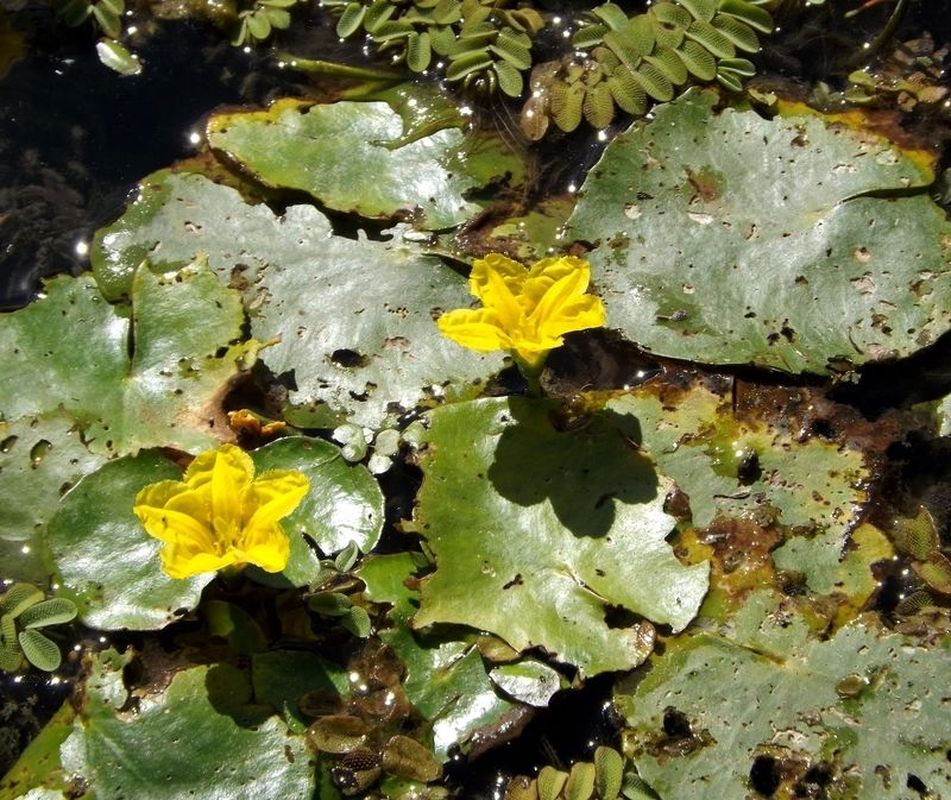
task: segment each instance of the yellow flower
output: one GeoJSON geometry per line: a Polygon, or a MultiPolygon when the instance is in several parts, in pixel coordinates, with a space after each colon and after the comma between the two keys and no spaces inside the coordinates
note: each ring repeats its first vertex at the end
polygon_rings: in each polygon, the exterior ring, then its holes
{"type": "Polygon", "coordinates": [[[309,491],[309,482],[306,476],[295,470],[271,470],[256,477],[252,457],[236,446],[224,443],[219,449],[202,452],[190,464],[181,481],[166,480],[148,485],[137,494],[133,510],[149,534],[165,543],[161,553],[163,570],[172,578],[183,578],[232,566],[254,564],[269,572],[280,572],[286,567],[289,556],[289,541],[279,521],[296,508],[309,491]]]}
{"type": "Polygon", "coordinates": [[[508,350],[528,366],[537,366],[547,352],[563,344],[563,335],[569,332],[604,325],[605,315],[601,299],[585,294],[590,280],[590,265],[586,261],[570,256],[543,259],[528,268],[500,254],[494,253],[474,262],[469,281],[470,292],[482,301],[483,309],[457,309],[443,314],[438,321],[440,331],[455,342],[478,351],[508,350]]]}

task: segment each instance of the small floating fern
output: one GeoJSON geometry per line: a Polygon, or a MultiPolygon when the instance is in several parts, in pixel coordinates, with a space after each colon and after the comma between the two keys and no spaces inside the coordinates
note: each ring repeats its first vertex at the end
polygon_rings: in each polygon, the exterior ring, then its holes
{"type": "Polygon", "coordinates": [[[618,108],[634,116],[643,116],[653,101],[670,101],[684,84],[717,81],[731,91],[742,91],[743,80],[755,74],[755,66],[737,52],[754,53],[760,49],[759,35],[772,32],[772,17],[762,6],[766,0],[664,0],[651,6],[646,12],[629,18],[618,5],[608,2],[588,12],[586,21],[573,36],[573,45],[585,57],[569,56],[562,60],[537,66],[532,78],[533,93],[522,110],[521,125],[528,138],[540,139],[551,121],[564,132],[576,129],[583,119],[597,129],[610,125],[618,108]]]}
{"type": "Polygon", "coordinates": [[[43,592],[32,584],[18,583],[12,585],[0,598],[0,671],[14,672],[24,667],[24,660],[41,670],[52,671],[58,668],[61,662],[61,655],[58,645],[37,629],[70,621],[78,614],[74,602],[64,598],[53,598],[45,601],[43,592]]]}
{"type": "Polygon", "coordinates": [[[369,2],[357,2],[353,0],[323,0],[322,5],[340,14],[336,31],[341,38],[348,38],[363,30],[381,52],[389,53],[395,63],[403,63],[414,73],[426,72],[435,60],[445,67],[445,77],[449,82],[461,84],[464,88],[492,92],[497,89],[511,97],[521,96],[524,87],[523,76],[532,66],[531,48],[535,34],[545,25],[541,15],[532,8],[506,9],[500,0],[373,0],[369,2]]]}
{"type": "MultiPolygon", "coordinates": [[[[754,64],[740,54],[758,52],[761,35],[771,33],[774,21],[764,5],[773,0],[660,0],[643,13],[629,16],[616,4],[607,2],[587,12],[572,39],[573,52],[558,60],[536,65],[530,77],[531,94],[521,111],[521,129],[530,140],[542,139],[551,122],[566,133],[575,130],[583,120],[598,129],[608,126],[619,110],[641,117],[654,101],[669,101],[688,83],[718,82],[731,91],[741,91],[744,80],[755,73],[754,64]]],[[[364,32],[377,48],[417,74],[435,67],[445,70],[445,80],[472,89],[520,97],[524,92],[525,74],[534,66],[531,50],[536,35],[545,25],[540,13],[530,8],[507,9],[505,0],[323,0],[322,5],[339,14],[336,31],[342,39],[364,32]]]]}
{"type": "Polygon", "coordinates": [[[621,796],[649,798],[657,796],[639,777],[618,751],[606,746],[599,746],[595,751],[592,762],[576,762],[569,771],[563,771],[550,766],[543,767],[534,780],[524,776],[517,776],[510,781],[506,789],[505,800],[618,800],[621,796]]]}

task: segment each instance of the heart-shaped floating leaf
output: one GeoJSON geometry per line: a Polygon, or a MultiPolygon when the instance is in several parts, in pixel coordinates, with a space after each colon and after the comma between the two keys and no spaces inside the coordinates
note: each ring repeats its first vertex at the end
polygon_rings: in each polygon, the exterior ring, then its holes
{"type": "Polygon", "coordinates": [[[653,630],[647,623],[612,628],[606,618],[609,607],[619,607],[680,630],[692,619],[707,589],[707,564],[685,566],[677,560],[666,540],[674,525],[662,506],[670,482],[657,475],[651,462],[636,451],[610,418],[599,419],[583,430],[560,432],[551,427],[549,403],[502,398],[454,404],[430,412],[427,446],[419,456],[425,479],[419,493],[415,525],[436,557],[437,570],[422,582],[422,605],[413,622],[419,627],[441,622],[460,623],[495,633],[516,649],[544,646],[556,659],[574,664],[585,674],[629,668],[641,662],[653,648],[653,630]],[[473,602],[474,597],[493,598],[492,602],[473,602]]]}
{"type": "Polygon", "coordinates": [[[933,175],[928,157],[920,151],[905,150],[852,124],[854,116],[822,118],[814,115],[765,119],[753,111],[713,111],[716,95],[695,90],[656,110],[652,121],[638,123],[611,143],[586,179],[566,237],[592,243],[593,279],[606,304],[608,323],[653,353],[711,364],[747,363],[792,372],[819,373],[907,355],[933,342],[951,326],[951,224],[927,193],[933,175]]]}
{"type": "Polygon", "coordinates": [[[25,543],[36,550],[35,535],[53,512],[62,495],[84,475],[95,471],[106,459],[101,455],[90,452],[78,430],[76,421],[62,411],[58,410],[41,416],[27,416],[11,422],[0,422],[0,501],[0,506],[5,509],[0,518],[0,539],[25,543]]]}
{"type": "Polygon", "coordinates": [[[175,673],[167,687],[138,698],[138,713],[126,714],[113,707],[110,694],[122,685],[122,671],[104,670],[101,679],[87,683],[83,712],[61,750],[64,769],[80,777],[94,795],[106,798],[133,797],[148,800],[195,797],[313,797],[315,789],[313,761],[302,736],[292,736],[279,718],[262,714],[261,706],[250,705],[251,687],[246,675],[227,663],[194,667],[175,673]]]}
{"type": "Polygon", "coordinates": [[[292,385],[290,417],[308,427],[333,427],[345,418],[375,428],[425,399],[473,395],[478,385],[503,366],[502,355],[468,352],[440,336],[433,321],[440,311],[471,304],[464,278],[398,235],[384,242],[333,236],[328,220],[311,206],[293,206],[278,218],[264,205],[248,205],[237,192],[196,175],[158,173],[144,183],[140,199],[116,224],[98,233],[93,257],[97,278],[109,296],[120,296],[127,290],[129,273],[144,248],[153,249],[156,269],[171,269],[203,252],[221,278],[243,288],[246,306],[251,312],[252,335],[259,341],[276,342],[261,353],[270,369],[292,385]]]}
{"type": "Polygon", "coordinates": [[[0,378],[0,410],[7,419],[62,411],[74,420],[90,451],[100,454],[133,453],[144,446],[174,446],[184,449],[199,449],[215,441],[211,435],[216,424],[223,424],[218,401],[229,381],[254,360],[256,344],[240,344],[244,315],[238,293],[221,285],[205,263],[197,262],[171,274],[158,275],[145,269],[135,272],[131,285],[131,330],[128,309],[114,307],[103,300],[90,276],[56,278],[46,284],[46,297],[21,310],[0,317],[0,349],[13,355],[0,378]],[[47,392],[22,392],[22,385],[51,387],[47,392]]]}
{"type": "Polygon", "coordinates": [[[65,595],[76,602],[80,620],[94,628],[146,630],[161,628],[178,618],[179,614],[197,606],[203,588],[214,576],[214,572],[183,580],[173,580],[162,572],[159,559],[160,542],[148,535],[132,511],[135,496],[144,485],[165,479],[180,479],[181,471],[165,459],[153,453],[143,453],[136,457],[128,457],[109,462],[96,472],[80,481],[67,495],[48,525],[47,538],[65,595]]]}

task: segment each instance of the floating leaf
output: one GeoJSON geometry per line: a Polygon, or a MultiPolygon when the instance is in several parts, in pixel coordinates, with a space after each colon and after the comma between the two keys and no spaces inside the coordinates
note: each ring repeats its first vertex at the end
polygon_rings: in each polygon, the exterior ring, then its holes
{"type": "Polygon", "coordinates": [[[43,592],[34,585],[22,583],[16,583],[9,587],[0,597],[0,614],[14,620],[28,609],[43,600],[43,592]]]}
{"type": "Polygon", "coordinates": [[[510,697],[536,707],[546,707],[554,694],[562,688],[562,679],[558,672],[539,661],[527,659],[516,663],[503,665],[493,668],[489,674],[492,681],[510,697]]]}
{"type": "Polygon", "coordinates": [[[743,22],[728,15],[718,15],[713,22],[713,26],[736,46],[740,50],[751,53],[757,52],[760,48],[759,40],[754,30],[743,22]]]}
{"type": "Polygon", "coordinates": [[[252,453],[256,470],[285,469],[299,470],[310,479],[311,490],[294,512],[282,520],[282,525],[287,533],[310,537],[325,555],[336,553],[352,543],[366,553],[378,542],[383,523],[383,495],[376,481],[362,465],[349,463],[343,458],[339,448],[325,441],[303,437],[287,437],[266,445],[252,453]]]}
{"type": "Polygon", "coordinates": [[[413,622],[417,628],[437,622],[456,622],[494,633],[519,650],[542,645],[558,660],[576,665],[586,674],[629,668],[642,660],[653,646],[649,627],[610,628],[605,621],[606,605],[620,606],[679,631],[691,620],[707,588],[707,565],[684,566],[677,561],[665,540],[673,522],[662,510],[666,487],[647,459],[633,451],[610,425],[593,425],[583,430],[561,433],[550,426],[548,405],[513,398],[459,403],[430,412],[428,446],[419,456],[425,479],[419,493],[415,525],[436,557],[437,570],[422,581],[422,605],[413,622]],[[473,596],[494,597],[494,603],[472,603],[473,596]]]}
{"type": "Polygon", "coordinates": [[[429,749],[410,737],[397,735],[390,738],[384,745],[381,756],[383,769],[388,773],[404,779],[428,783],[438,780],[442,775],[442,766],[429,749]]]}
{"type": "MultiPolygon", "coordinates": [[[[398,113],[385,103],[338,102],[326,105],[311,105],[295,100],[275,102],[267,111],[220,114],[211,118],[206,133],[211,146],[223,152],[268,186],[307,191],[327,207],[373,219],[389,219],[412,216],[418,228],[433,229],[455,227],[479,212],[479,206],[465,198],[469,192],[505,177],[517,181],[525,171],[520,159],[506,148],[497,134],[465,133],[455,108],[442,101],[447,122],[433,133],[413,135],[398,113]],[[450,109],[457,119],[449,120],[450,109]]],[[[492,59],[487,56],[463,70],[458,61],[451,64],[446,76],[456,80],[474,70],[491,67],[492,59]]]]}
{"type": "Polygon", "coordinates": [[[727,36],[708,22],[696,20],[685,31],[686,36],[701,45],[719,58],[732,58],[735,54],[735,46],[727,36]]]}
{"type": "Polygon", "coordinates": [[[137,56],[131,53],[120,43],[113,39],[103,38],[96,45],[97,54],[103,64],[121,75],[138,75],[142,70],[142,65],[137,56]]]}
{"type": "Polygon", "coordinates": [[[33,629],[29,629],[19,632],[18,641],[27,660],[38,669],[49,672],[55,671],[60,665],[62,657],[58,646],[41,632],[33,629]]]}
{"type": "Polygon", "coordinates": [[[828,641],[810,639],[802,622],[787,629],[783,645],[762,650],[765,644],[699,634],[668,643],[667,653],[652,660],[652,667],[631,695],[620,692],[615,699],[632,730],[628,742],[636,751],[637,771],[661,797],[745,797],[749,791],[750,772],[760,757],[774,759],[782,782],[784,759],[823,771],[830,791],[859,800],[881,800],[907,797],[907,786],[914,781],[938,797],[951,791],[945,751],[948,737],[941,678],[951,665],[947,649],[921,649],[899,636],[882,634],[858,624],[845,627],[828,641]],[[664,717],[678,713],[696,746],[681,747],[664,734],[664,717]],[[842,680],[856,674],[869,679],[868,689],[858,697],[843,697],[836,689],[842,680]],[[882,735],[880,721],[888,720],[888,734],[882,735]]]}
{"type": "Polygon", "coordinates": [[[664,73],[651,63],[645,62],[632,72],[633,77],[647,94],[657,100],[664,101],[670,100],[674,96],[673,86],[664,73]]]}
{"type": "MultiPolygon", "coordinates": [[[[0,422],[0,438],[5,444],[0,449],[0,505],[5,509],[0,518],[0,539],[28,545],[30,552],[17,558],[17,566],[32,554],[37,557],[40,549],[37,534],[43,525],[54,512],[61,496],[84,475],[93,472],[106,461],[105,457],[91,452],[77,429],[78,425],[68,414],[58,410],[42,415],[26,416],[12,422],[0,422]],[[41,460],[32,456],[38,446],[46,450],[41,460]]],[[[17,578],[7,572],[14,567],[13,562],[3,558],[6,565],[4,577],[17,578]]]]}
{"type": "Polygon", "coordinates": [[[720,0],[718,9],[721,15],[727,14],[741,20],[760,32],[768,34],[772,32],[774,25],[771,15],[765,9],[746,0],[720,0]]]}
{"type": "Polygon", "coordinates": [[[675,49],[675,53],[684,63],[689,72],[702,81],[708,81],[715,78],[717,70],[717,63],[715,58],[701,45],[693,41],[687,41],[682,47],[675,49]]]}
{"type": "Polygon", "coordinates": [[[106,455],[129,453],[148,446],[171,446],[198,450],[215,442],[214,434],[220,392],[254,357],[257,344],[231,344],[241,340],[244,317],[239,294],[221,285],[205,263],[196,262],[171,274],[157,275],[146,269],[135,271],[130,283],[132,302],[131,332],[128,312],[105,303],[90,276],[54,278],[46,284],[46,297],[0,319],[0,348],[12,355],[0,380],[0,410],[7,419],[63,412],[74,420],[90,452],[106,455]],[[23,384],[50,386],[46,392],[22,392],[23,384]],[[81,331],[82,347],[76,345],[77,331],[81,331]]]}
{"type": "Polygon", "coordinates": [[[599,746],[595,751],[593,761],[596,772],[596,779],[597,797],[602,798],[617,798],[621,791],[624,769],[624,760],[618,751],[606,746],[599,746]]]}
{"type": "Polygon", "coordinates": [[[406,64],[414,72],[423,72],[430,64],[432,52],[429,34],[412,32],[407,38],[406,64]]]}
{"type": "Polygon", "coordinates": [[[567,232],[568,239],[592,242],[593,279],[605,302],[608,323],[651,352],[682,359],[719,364],[751,364],[794,372],[820,373],[909,354],[933,342],[951,326],[951,225],[925,188],[933,178],[928,157],[920,151],[903,151],[879,136],[814,116],[765,118],[752,111],[713,112],[714,94],[695,90],[655,110],[655,120],[634,127],[614,140],[587,178],[567,232]],[[641,212],[635,219],[625,213],[633,205],[641,212]]]}
{"type": "Polygon", "coordinates": [[[682,491],[688,495],[694,524],[706,528],[717,516],[748,516],[759,510],[773,508],[781,525],[835,529],[840,537],[855,518],[867,496],[863,487],[868,473],[861,453],[815,437],[802,441],[784,429],[763,424],[740,422],[733,414],[729,399],[697,383],[685,389],[672,409],[654,386],[646,385],[607,403],[608,411],[629,416],[638,436],[664,473],[674,479],[682,491]]]}
{"type": "Polygon", "coordinates": [[[173,580],[162,572],[159,558],[160,542],[147,534],[132,511],[135,496],[144,485],[164,479],[180,479],[181,471],[163,458],[151,453],[115,460],[83,479],[66,497],[49,523],[47,537],[64,595],[76,602],[81,620],[91,628],[149,630],[163,627],[198,605],[202,588],[214,578],[214,573],[203,574],[187,580],[173,580]]]}
{"type": "Polygon", "coordinates": [[[159,173],[144,183],[141,198],[118,222],[98,234],[93,256],[99,282],[113,295],[123,293],[131,264],[160,242],[156,268],[166,269],[203,251],[216,272],[245,289],[245,302],[252,311],[252,333],[258,341],[281,340],[262,352],[274,374],[292,376],[297,388],[289,393],[293,410],[310,427],[334,427],[347,418],[373,428],[409,409],[426,396],[463,396],[502,367],[502,355],[468,353],[436,333],[433,313],[467,305],[471,299],[463,278],[434,257],[421,255],[419,247],[398,237],[384,242],[333,236],[327,219],[311,206],[292,206],[279,218],[264,205],[249,205],[234,191],[199,176],[159,173]],[[315,287],[319,287],[320,303],[314,301],[315,287]]]}
{"type": "Polygon", "coordinates": [[[19,627],[27,629],[65,623],[74,619],[77,614],[77,608],[73,602],[65,598],[52,598],[31,606],[21,613],[17,620],[19,627]]]}
{"type": "Polygon", "coordinates": [[[605,83],[601,82],[586,91],[582,108],[585,118],[591,126],[598,129],[607,127],[613,119],[615,110],[613,98],[610,87],[605,83]]]}
{"type": "Polygon", "coordinates": [[[499,83],[499,87],[503,93],[510,97],[519,97],[522,93],[524,85],[521,74],[517,68],[506,62],[496,62],[493,68],[499,83]]]}
{"type": "Polygon", "coordinates": [[[432,725],[434,749],[438,757],[445,760],[453,746],[465,747],[472,736],[480,729],[497,724],[518,708],[496,692],[477,648],[470,642],[432,635],[417,635],[407,627],[408,619],[416,609],[418,593],[407,588],[404,581],[416,570],[416,564],[410,552],[383,556],[374,556],[365,560],[357,574],[367,584],[366,597],[376,603],[390,603],[393,607],[390,615],[395,627],[380,632],[380,637],[407,667],[403,687],[417,711],[432,725]]]}
{"type": "Polygon", "coordinates": [[[580,761],[573,764],[563,790],[564,800],[590,800],[595,786],[596,771],[593,763],[580,761]]]}
{"type": "Polygon", "coordinates": [[[246,675],[227,663],[189,668],[174,674],[168,687],[139,698],[136,714],[119,713],[109,702],[109,692],[122,685],[122,673],[106,670],[100,681],[87,683],[83,712],[76,720],[74,731],[62,748],[63,765],[67,772],[79,777],[98,798],[134,797],[143,800],[196,797],[312,797],[316,787],[312,759],[302,736],[292,736],[279,718],[262,714],[260,706],[250,706],[251,688],[246,675]]]}
{"type": "Polygon", "coordinates": [[[336,31],[337,35],[342,38],[346,38],[350,36],[358,30],[364,19],[368,7],[359,2],[352,2],[347,4],[337,22],[336,31]]]}

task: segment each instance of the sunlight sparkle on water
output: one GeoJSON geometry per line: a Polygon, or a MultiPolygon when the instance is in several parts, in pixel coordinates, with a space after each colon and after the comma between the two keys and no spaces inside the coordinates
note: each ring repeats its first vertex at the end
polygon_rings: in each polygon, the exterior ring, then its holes
{"type": "Polygon", "coordinates": [[[78,256],[83,257],[87,255],[89,250],[89,247],[87,242],[83,240],[78,240],[73,248],[78,256]]]}

